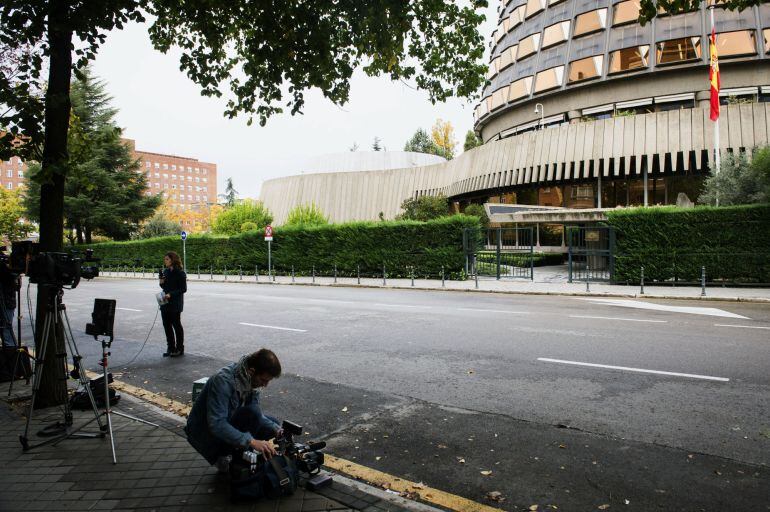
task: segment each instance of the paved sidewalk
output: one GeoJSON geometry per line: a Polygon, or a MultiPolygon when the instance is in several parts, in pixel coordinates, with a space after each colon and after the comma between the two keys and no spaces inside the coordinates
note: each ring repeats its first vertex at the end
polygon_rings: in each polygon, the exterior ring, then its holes
{"type": "MultiPolygon", "coordinates": [[[[336,481],[320,494],[299,487],[292,497],[249,503],[231,504],[228,485],[187,442],[182,433],[180,420],[124,394],[116,410],[159,424],[155,427],[112,414],[114,437],[118,463],[113,465],[109,438],[83,439],[66,439],[55,445],[46,445],[23,452],[19,439],[24,430],[26,406],[20,398],[30,393],[30,387],[17,380],[12,399],[8,399],[8,383],[0,384],[0,463],[3,467],[3,485],[0,491],[0,511],[44,510],[49,511],[125,510],[192,511],[314,512],[327,511],[404,512],[410,509],[427,509],[421,505],[408,508],[336,481]]],[[[62,412],[56,407],[35,411],[28,440],[33,445],[44,439],[35,435],[43,426],[62,420],[62,412]]],[[[94,417],[92,411],[74,411],[74,426],[81,425],[94,417]]],[[[85,431],[99,431],[94,421],[85,431]]]]}
{"type": "MultiPolygon", "coordinates": [[[[567,295],[601,297],[626,297],[671,299],[770,302],[770,288],[706,286],[705,297],[700,286],[644,286],[643,293],[639,285],[613,285],[592,281],[587,287],[585,282],[568,283],[557,267],[535,269],[535,280],[505,278],[498,280],[487,277],[474,280],[459,281],[424,279],[401,279],[363,278],[347,277],[322,276],[310,277],[273,276],[273,281],[263,274],[257,278],[253,275],[229,275],[202,273],[193,270],[188,273],[188,282],[225,282],[267,286],[271,284],[329,286],[366,287],[499,293],[548,295],[567,295]]],[[[102,272],[99,277],[130,278],[157,280],[156,274],[147,272],[143,273],[130,270],[118,272],[102,272]]]]}

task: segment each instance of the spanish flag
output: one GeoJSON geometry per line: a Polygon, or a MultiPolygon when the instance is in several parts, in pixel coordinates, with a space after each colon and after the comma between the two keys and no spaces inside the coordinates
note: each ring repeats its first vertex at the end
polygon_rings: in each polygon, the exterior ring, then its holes
{"type": "Polygon", "coordinates": [[[713,121],[717,121],[719,117],[720,107],[719,95],[720,85],[720,76],[717,51],[716,42],[716,35],[715,28],[712,27],[712,31],[710,39],[710,68],[709,72],[710,88],[710,119],[713,121]]]}

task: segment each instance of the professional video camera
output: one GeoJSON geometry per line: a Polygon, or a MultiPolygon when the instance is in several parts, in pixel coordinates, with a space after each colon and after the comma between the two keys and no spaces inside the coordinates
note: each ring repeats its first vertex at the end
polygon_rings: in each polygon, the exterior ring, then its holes
{"type": "Polygon", "coordinates": [[[84,259],[81,265],[81,276],[83,279],[90,280],[94,278],[99,276],[99,263],[102,259],[93,257],[93,249],[86,249],[84,259]]]}
{"type": "Polygon", "coordinates": [[[99,276],[98,263],[100,259],[94,258],[92,249],[86,249],[84,260],[70,253],[58,252],[40,252],[39,244],[28,241],[20,242],[13,242],[11,255],[9,259],[9,266],[13,272],[26,274],[29,278],[31,283],[74,288],[79,284],[81,278],[89,280],[99,276]]]}
{"type": "Polygon", "coordinates": [[[320,451],[327,446],[325,442],[313,442],[306,444],[294,441],[293,436],[303,434],[303,427],[292,422],[284,420],[282,425],[283,433],[282,437],[276,439],[279,454],[282,454],[295,460],[299,470],[310,475],[318,473],[324,461],[324,454],[320,451]]]}

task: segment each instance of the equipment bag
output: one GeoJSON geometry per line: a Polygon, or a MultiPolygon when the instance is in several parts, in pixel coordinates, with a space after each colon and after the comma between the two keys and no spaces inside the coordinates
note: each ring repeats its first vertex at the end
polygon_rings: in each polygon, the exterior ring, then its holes
{"type": "Polygon", "coordinates": [[[267,461],[262,461],[253,469],[246,463],[234,456],[230,467],[231,479],[231,497],[232,501],[253,500],[264,498],[273,499],[291,495],[296,491],[298,479],[298,472],[294,461],[282,455],[278,455],[267,461]]]}
{"type": "Polygon", "coordinates": [[[24,379],[28,381],[32,374],[31,357],[26,346],[21,346],[20,348],[8,347],[3,347],[0,351],[0,382],[7,382],[13,380],[24,379]]]}

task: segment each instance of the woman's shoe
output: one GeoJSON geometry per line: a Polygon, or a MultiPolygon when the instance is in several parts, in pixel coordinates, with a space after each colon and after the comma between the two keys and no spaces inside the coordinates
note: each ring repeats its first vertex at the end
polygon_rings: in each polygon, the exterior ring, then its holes
{"type": "Polygon", "coordinates": [[[177,355],[179,356],[183,356],[184,354],[184,348],[182,348],[177,350],[177,355]]]}
{"type": "Polygon", "coordinates": [[[171,357],[175,354],[173,352],[169,351],[162,353],[163,358],[164,357],[171,357]]]}

